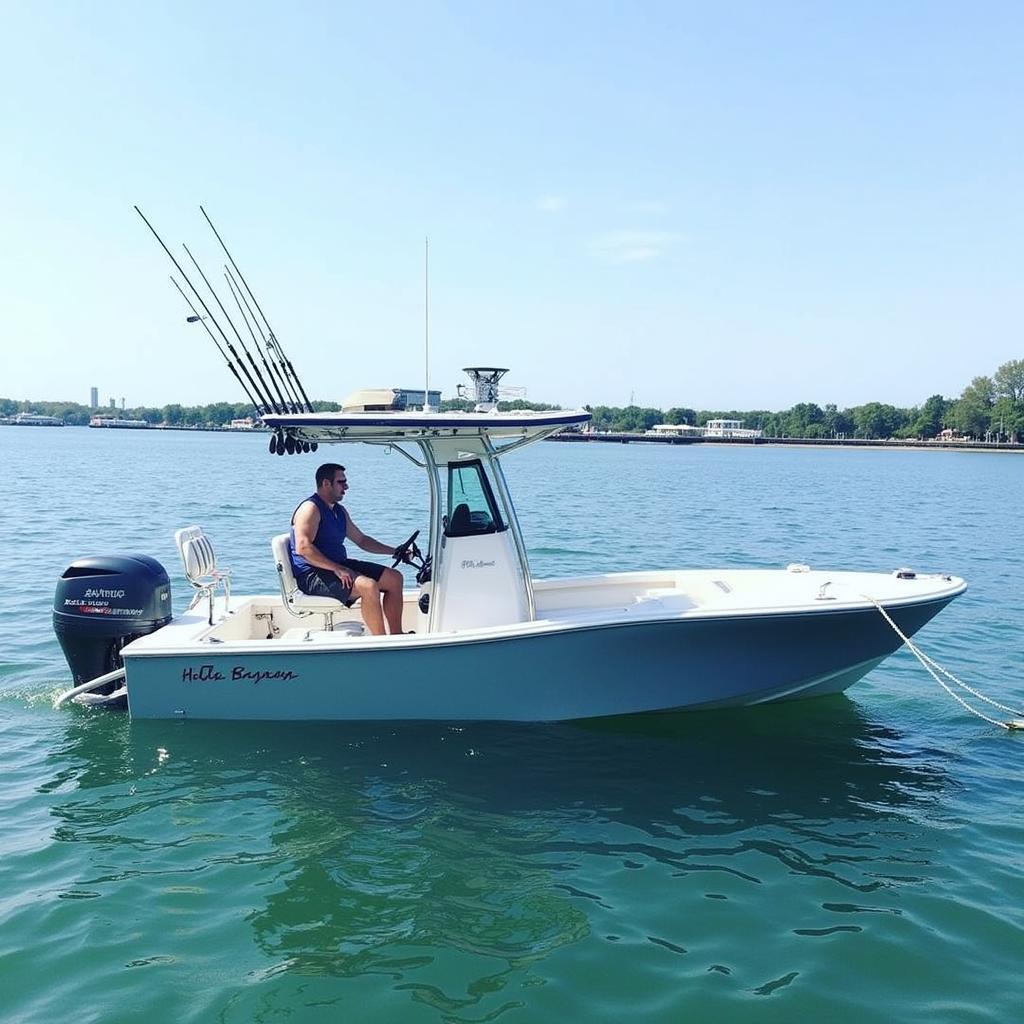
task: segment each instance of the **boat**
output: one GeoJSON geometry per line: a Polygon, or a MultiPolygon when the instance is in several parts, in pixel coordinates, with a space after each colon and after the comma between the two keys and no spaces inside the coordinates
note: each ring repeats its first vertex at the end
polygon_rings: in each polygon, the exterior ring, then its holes
{"type": "Polygon", "coordinates": [[[5,425],[36,426],[65,426],[63,418],[46,415],[22,412],[12,416],[0,418],[0,424],[5,425]]]}
{"type": "Polygon", "coordinates": [[[586,410],[500,411],[502,367],[469,367],[471,410],[410,409],[396,388],[358,391],[336,412],[317,412],[232,257],[203,210],[229,261],[227,280],[264,370],[231,325],[248,358],[248,368],[200,292],[164,245],[193,297],[174,281],[198,321],[217,343],[208,321],[223,335],[218,347],[270,433],[270,452],[281,457],[344,444],[384,445],[420,468],[430,500],[422,552],[415,532],[395,553],[395,563],[415,567],[415,583],[403,591],[403,634],[368,635],[359,612],[329,598],[305,596],[295,585],[287,532],[267,539],[267,571],[277,579],[277,592],[237,596],[201,526],[179,529],[176,540],[194,600],[186,614],[172,617],[169,574],[154,558],[136,554],[76,559],[62,574],[55,593],[54,626],[76,683],[58,699],[125,705],[133,717],[160,719],[559,721],[764,704],[842,692],[871,671],[967,588],[959,577],[900,568],[890,573],[821,570],[795,563],[774,570],[669,568],[554,579],[535,579],[503,464],[526,446],[590,422],[586,410]]]}
{"type": "Polygon", "coordinates": [[[137,419],[97,415],[90,418],[88,426],[92,428],[121,429],[145,429],[149,427],[149,423],[143,419],[137,419]]]}
{"type": "Polygon", "coordinates": [[[492,399],[496,368],[468,368],[479,400],[473,412],[395,411],[267,414],[262,417],[286,448],[361,443],[390,446],[423,471],[431,502],[424,549],[417,561],[415,539],[403,551],[418,567],[418,582],[404,592],[404,625],[412,634],[368,636],[358,609],[297,593],[289,564],[286,533],[268,545],[267,565],[279,579],[278,593],[247,596],[222,594],[210,543],[199,530],[206,554],[188,569],[188,546],[178,540],[199,601],[178,618],[141,610],[156,603],[169,609],[169,582],[158,571],[145,597],[126,569],[81,559],[65,573],[55,614],[82,613],[133,633],[136,620],[159,625],[120,648],[124,696],[133,717],[166,719],[381,720],[402,719],[548,721],[760,704],[843,691],[878,665],[904,642],[881,611],[910,637],[967,587],[958,577],[901,570],[888,573],[813,570],[799,563],[775,570],[725,568],[619,572],[563,579],[535,579],[502,465],[512,454],[570,425],[587,422],[587,412],[499,413],[492,399]],[[65,605],[70,587],[83,594],[80,605],[65,605]]]}

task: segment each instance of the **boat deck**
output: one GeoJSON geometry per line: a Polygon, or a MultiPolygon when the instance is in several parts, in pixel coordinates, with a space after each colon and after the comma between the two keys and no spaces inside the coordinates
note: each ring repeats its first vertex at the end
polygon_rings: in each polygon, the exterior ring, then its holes
{"type": "Polygon", "coordinates": [[[216,601],[213,625],[209,623],[205,604],[173,620],[169,625],[132,643],[126,652],[131,656],[156,656],[204,649],[241,651],[352,647],[411,646],[461,639],[509,637],[521,634],[658,620],[796,614],[870,606],[875,600],[889,608],[930,598],[952,597],[964,589],[963,581],[947,576],[898,577],[894,574],[810,571],[801,567],[796,570],[731,570],[628,573],[535,582],[536,619],[530,622],[427,633],[427,617],[418,608],[419,591],[406,591],[404,623],[410,635],[375,637],[365,633],[358,607],[336,611],[333,630],[326,630],[324,615],[317,613],[300,617],[284,606],[279,595],[234,597],[226,614],[222,597],[216,601]]]}

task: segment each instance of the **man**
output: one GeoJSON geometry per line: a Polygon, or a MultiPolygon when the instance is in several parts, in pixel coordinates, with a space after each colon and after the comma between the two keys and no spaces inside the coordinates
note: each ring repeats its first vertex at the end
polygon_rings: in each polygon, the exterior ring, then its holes
{"type": "Polygon", "coordinates": [[[340,464],[326,463],[316,470],[316,492],[298,506],[292,518],[291,552],[293,569],[299,589],[310,595],[333,597],[348,606],[360,599],[362,617],[369,632],[374,635],[385,634],[385,623],[392,634],[402,634],[403,578],[397,570],[371,562],[348,559],[345,545],[346,536],[363,550],[378,554],[394,555],[396,550],[363,533],[349,517],[341,502],[348,488],[345,469],[340,464]]]}

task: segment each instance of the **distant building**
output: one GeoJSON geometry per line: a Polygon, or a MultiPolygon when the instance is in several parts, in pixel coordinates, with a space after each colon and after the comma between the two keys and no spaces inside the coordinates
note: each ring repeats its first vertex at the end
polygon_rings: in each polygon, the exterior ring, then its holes
{"type": "Polygon", "coordinates": [[[98,408],[98,387],[90,387],[90,409],[94,409],[98,408]]]}
{"type": "Polygon", "coordinates": [[[89,426],[95,428],[145,429],[149,427],[148,421],[140,419],[128,419],[124,418],[99,416],[97,415],[90,418],[89,426]]]}
{"type": "Polygon", "coordinates": [[[762,437],[762,431],[758,429],[744,429],[742,420],[718,419],[707,420],[703,427],[693,426],[686,424],[658,424],[644,433],[649,436],[670,438],[675,437],[738,438],[754,439],[762,437]]]}
{"type": "Polygon", "coordinates": [[[111,409],[115,409],[116,411],[116,403],[115,399],[113,397],[109,398],[109,408],[111,409]]]}
{"type": "Polygon", "coordinates": [[[251,417],[245,417],[232,419],[228,425],[228,429],[237,430],[253,430],[257,426],[251,417]]]}
{"type": "Polygon", "coordinates": [[[762,436],[762,430],[744,429],[742,420],[720,419],[713,419],[706,422],[703,436],[708,437],[758,438],[762,436]]]}
{"type": "Polygon", "coordinates": [[[46,426],[64,426],[64,421],[60,418],[51,416],[22,412],[10,417],[5,417],[0,422],[9,425],[46,426]]]}
{"type": "Polygon", "coordinates": [[[704,428],[685,424],[657,424],[644,433],[649,436],[670,438],[673,437],[703,437],[705,432],[704,428]]]}
{"type": "MultiPolygon", "coordinates": [[[[399,388],[396,390],[401,402],[404,398],[404,408],[411,410],[422,410],[424,402],[424,390],[399,388]]],[[[439,408],[441,400],[441,390],[429,390],[429,404],[435,410],[439,408]]]]}

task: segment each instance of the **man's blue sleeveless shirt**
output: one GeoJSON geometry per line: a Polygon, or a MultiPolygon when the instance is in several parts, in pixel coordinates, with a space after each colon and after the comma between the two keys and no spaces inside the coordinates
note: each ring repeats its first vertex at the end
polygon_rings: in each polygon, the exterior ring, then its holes
{"type": "MultiPolygon", "coordinates": [[[[319,495],[314,493],[307,499],[316,505],[320,513],[320,523],[313,541],[314,546],[327,558],[340,563],[347,559],[345,544],[347,528],[347,518],[344,508],[339,504],[332,509],[319,495]]],[[[290,548],[293,571],[296,577],[300,579],[316,567],[297,554],[294,522],[291,528],[291,539],[290,548]]]]}

